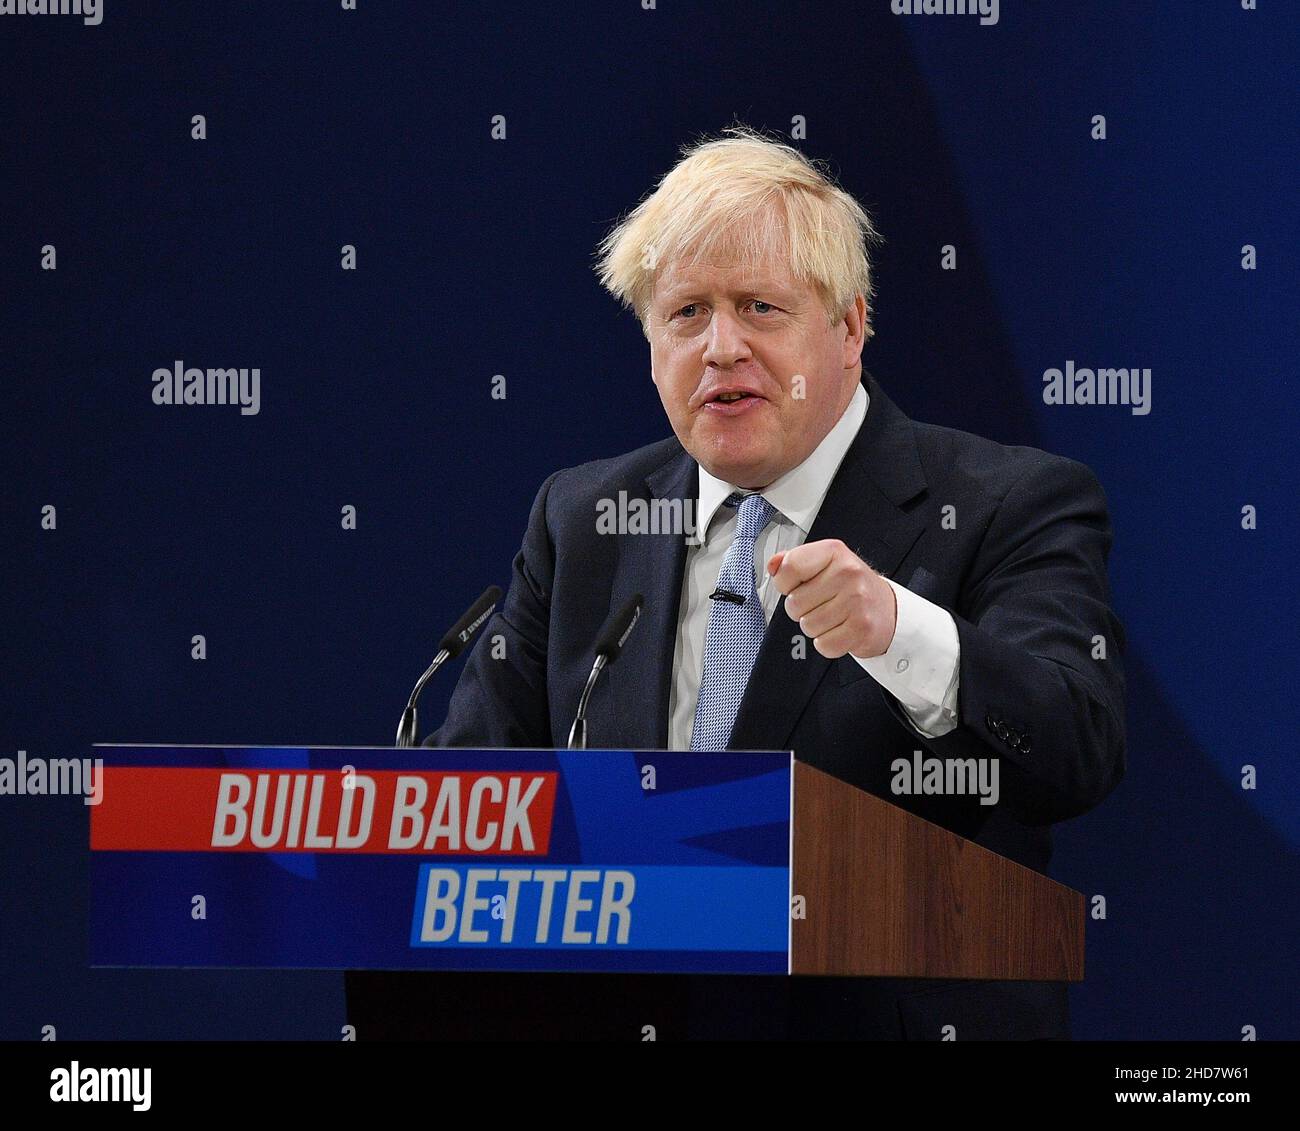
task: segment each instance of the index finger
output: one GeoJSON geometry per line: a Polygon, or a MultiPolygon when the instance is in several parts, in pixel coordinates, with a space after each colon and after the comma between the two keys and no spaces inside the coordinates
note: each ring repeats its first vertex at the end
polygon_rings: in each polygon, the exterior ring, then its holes
{"type": "MultiPolygon", "coordinates": [[[[781,559],[772,575],[774,583],[782,594],[788,595],[799,585],[820,573],[832,560],[835,545],[827,539],[812,543],[806,543],[774,557],[781,559]]],[[[772,564],[770,560],[769,571],[772,564]]]]}

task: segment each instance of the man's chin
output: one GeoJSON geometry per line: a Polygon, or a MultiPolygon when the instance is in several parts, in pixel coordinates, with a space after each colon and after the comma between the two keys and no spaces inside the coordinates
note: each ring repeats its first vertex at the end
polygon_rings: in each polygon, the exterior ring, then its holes
{"type": "Polygon", "coordinates": [[[769,457],[744,458],[730,457],[721,457],[715,452],[704,459],[697,457],[697,461],[712,475],[725,482],[744,490],[761,490],[779,477],[769,457]]]}

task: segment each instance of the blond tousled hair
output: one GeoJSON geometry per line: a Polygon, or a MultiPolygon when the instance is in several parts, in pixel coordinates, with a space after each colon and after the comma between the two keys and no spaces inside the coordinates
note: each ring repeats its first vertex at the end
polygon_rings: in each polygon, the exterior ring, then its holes
{"type": "MultiPolygon", "coordinates": [[[[754,266],[771,254],[817,291],[832,324],[842,319],[859,292],[871,307],[873,278],[868,249],[880,239],[863,207],[837,184],[825,165],[744,125],[723,129],[725,137],[703,138],[682,148],[682,158],[648,195],[611,230],[598,246],[596,270],[602,286],[637,316],[648,338],[647,315],[658,271],[669,263],[692,264],[721,251],[739,255],[741,265],[754,266]]],[[[865,337],[873,334],[868,316],[865,337]]]]}

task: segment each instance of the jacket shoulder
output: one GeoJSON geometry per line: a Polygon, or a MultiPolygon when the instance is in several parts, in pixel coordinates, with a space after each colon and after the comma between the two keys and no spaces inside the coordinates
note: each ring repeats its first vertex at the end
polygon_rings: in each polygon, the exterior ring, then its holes
{"type": "Polygon", "coordinates": [[[1012,445],[950,427],[910,421],[923,467],[932,491],[950,485],[976,491],[994,500],[1001,500],[1019,485],[1053,487],[1062,485],[1100,489],[1094,474],[1088,466],[1071,458],[1026,445],[1012,445]]]}
{"type": "Polygon", "coordinates": [[[665,439],[617,456],[590,461],[558,470],[549,477],[546,488],[548,513],[553,521],[562,524],[566,518],[578,516],[590,525],[597,501],[604,499],[616,500],[621,490],[631,497],[644,495],[646,478],[675,460],[687,458],[681,445],[674,436],[665,439]]]}
{"type": "Polygon", "coordinates": [[[593,460],[559,470],[555,475],[569,486],[586,481],[613,482],[633,478],[642,479],[674,458],[683,454],[683,449],[676,437],[669,437],[637,449],[611,457],[593,460]]]}

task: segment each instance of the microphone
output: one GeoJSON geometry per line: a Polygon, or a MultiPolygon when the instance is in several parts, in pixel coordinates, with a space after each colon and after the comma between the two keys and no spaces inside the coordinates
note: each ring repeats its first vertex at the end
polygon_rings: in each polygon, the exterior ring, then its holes
{"type": "Polygon", "coordinates": [[[709,600],[723,600],[733,604],[742,606],[746,603],[746,599],[743,595],[736,594],[721,588],[717,587],[713,593],[709,595],[709,600]]]}
{"type": "Polygon", "coordinates": [[[586,714],[589,698],[600,673],[607,666],[616,661],[641,613],[643,598],[638,592],[632,596],[609,617],[597,639],[595,660],[579,702],[577,713],[569,734],[568,749],[587,749],[587,725],[586,714]]]}
{"type": "Polygon", "coordinates": [[[415,685],[399,723],[395,744],[399,748],[413,747],[416,741],[417,725],[416,703],[429,679],[445,661],[458,656],[481,626],[492,614],[503,592],[496,584],[488,587],[453,626],[447,631],[439,642],[437,655],[415,685]]]}

